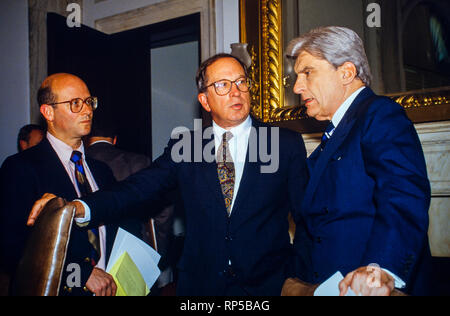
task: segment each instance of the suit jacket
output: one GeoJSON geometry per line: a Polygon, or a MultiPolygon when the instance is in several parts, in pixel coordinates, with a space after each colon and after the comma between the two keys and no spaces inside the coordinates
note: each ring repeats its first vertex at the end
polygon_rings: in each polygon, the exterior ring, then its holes
{"type": "MultiPolygon", "coordinates": [[[[279,129],[279,169],[274,173],[261,173],[260,167],[265,164],[259,159],[255,162],[251,162],[248,151],[242,179],[231,216],[228,217],[218,177],[216,161],[208,162],[203,159],[198,162],[174,162],[171,157],[171,151],[177,141],[171,140],[163,155],[157,159],[151,167],[132,176],[113,190],[99,192],[83,200],[88,204],[92,211],[91,224],[128,215],[123,210],[139,201],[156,198],[164,192],[178,186],[185,209],[186,226],[184,248],[178,265],[179,275],[177,287],[177,295],[216,295],[235,294],[226,291],[227,285],[232,284],[240,288],[240,293],[244,292],[250,295],[280,295],[283,282],[289,273],[292,251],[288,230],[288,213],[302,198],[302,189],[306,181],[306,152],[301,135],[284,129],[279,129]],[[228,269],[230,260],[232,264],[232,270],[228,269]]],[[[261,142],[265,141],[261,135],[262,128],[267,128],[269,140],[274,131],[267,125],[253,121],[257,133],[251,134],[249,142],[257,138],[261,142]]],[[[215,152],[213,135],[212,138],[203,140],[201,149],[215,152]]],[[[199,154],[198,148],[192,147],[188,156],[192,159],[199,154]]],[[[191,137],[190,140],[199,139],[197,135],[187,133],[182,137],[191,137]]],[[[272,151],[270,140],[268,146],[268,152],[272,151]]],[[[177,146],[177,153],[183,151],[177,146]]]]}
{"type": "MultiPolygon", "coordinates": [[[[1,264],[12,276],[21,258],[30,230],[26,225],[27,219],[32,206],[45,193],[52,193],[69,201],[77,198],[77,194],[70,179],[67,174],[57,155],[46,138],[40,144],[23,152],[7,158],[0,169],[0,240],[1,264]]],[[[67,264],[76,263],[81,267],[81,286],[84,287],[93,269],[91,263],[92,247],[88,240],[87,230],[79,228],[73,225],[61,284],[60,295],[88,295],[82,288],[73,288],[70,293],[64,289],[67,278],[74,270],[66,270],[67,264]]],[[[86,160],[99,188],[106,188],[115,182],[111,170],[103,163],[87,158],[86,160]]],[[[110,252],[114,238],[116,229],[107,226],[107,236],[114,236],[107,239],[107,247],[110,252]]]]}
{"type": "MultiPolygon", "coordinates": [[[[121,181],[141,170],[149,167],[151,163],[151,159],[147,156],[130,152],[124,151],[109,143],[103,142],[99,142],[87,147],[86,152],[87,156],[105,163],[110,167],[117,181],[121,181]]],[[[154,216],[154,222],[156,239],[158,252],[163,256],[167,253],[170,243],[173,219],[172,217],[174,208],[170,205],[174,203],[169,197],[165,197],[160,203],[151,205],[143,205],[142,207],[152,210],[152,214],[162,210],[162,212],[154,216]]],[[[121,227],[129,232],[142,239],[142,223],[147,221],[148,217],[140,221],[133,219],[120,223],[121,227]]]]}
{"type": "Polygon", "coordinates": [[[407,285],[407,292],[415,294],[418,288],[425,290],[425,281],[428,270],[430,255],[427,233],[428,229],[428,212],[430,201],[430,189],[424,157],[420,142],[414,127],[406,115],[402,107],[388,98],[375,96],[370,88],[366,88],[355,99],[322,152],[319,147],[312,153],[307,162],[310,173],[310,178],[301,210],[294,218],[298,224],[295,245],[297,253],[301,258],[298,273],[301,278],[312,283],[320,283],[339,270],[344,274],[360,267],[375,263],[400,277],[407,285]]]}

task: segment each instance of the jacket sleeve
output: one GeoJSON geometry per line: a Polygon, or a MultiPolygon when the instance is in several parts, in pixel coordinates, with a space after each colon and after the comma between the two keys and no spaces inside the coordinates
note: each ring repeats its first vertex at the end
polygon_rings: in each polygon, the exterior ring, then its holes
{"type": "Polygon", "coordinates": [[[141,214],[149,209],[140,207],[144,203],[158,202],[163,194],[172,190],[176,187],[176,171],[177,165],[171,158],[171,149],[175,140],[172,140],[166,148],[163,154],[152,164],[150,168],[144,169],[129,177],[125,180],[116,184],[107,190],[102,190],[82,199],[89,207],[91,211],[91,220],[88,226],[96,226],[102,223],[110,223],[132,217],[144,217],[149,214],[141,214]]]}
{"type": "Polygon", "coordinates": [[[375,263],[397,275],[408,284],[411,273],[421,254],[427,240],[427,235],[429,220],[428,216],[431,194],[425,161],[420,141],[413,125],[400,106],[387,99],[383,98],[371,106],[366,117],[362,139],[362,147],[363,157],[367,174],[372,178],[374,187],[373,202],[375,207],[374,222],[368,244],[361,265],[365,266],[371,263],[375,263]]]}

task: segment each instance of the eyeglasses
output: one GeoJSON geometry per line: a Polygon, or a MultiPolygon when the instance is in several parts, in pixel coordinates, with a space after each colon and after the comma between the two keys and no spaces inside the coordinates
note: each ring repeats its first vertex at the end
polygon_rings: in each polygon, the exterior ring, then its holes
{"type": "Polygon", "coordinates": [[[204,88],[206,89],[212,86],[214,86],[217,95],[222,96],[226,95],[230,92],[232,88],[232,84],[235,83],[238,90],[242,92],[248,92],[251,87],[251,80],[248,78],[239,78],[238,80],[232,81],[227,79],[223,79],[215,82],[211,84],[204,88]]]}
{"type": "Polygon", "coordinates": [[[85,104],[91,107],[92,110],[96,110],[98,106],[98,101],[97,97],[91,97],[93,96],[89,97],[84,100],[80,98],[73,99],[69,101],[48,104],[51,105],[56,105],[60,104],[69,103],[70,105],[70,109],[73,113],[77,113],[81,112],[85,104]]]}

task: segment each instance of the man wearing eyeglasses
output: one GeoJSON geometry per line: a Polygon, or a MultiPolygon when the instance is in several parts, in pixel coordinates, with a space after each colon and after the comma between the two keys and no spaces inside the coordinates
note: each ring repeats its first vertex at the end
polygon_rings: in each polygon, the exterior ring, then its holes
{"type": "MultiPolygon", "coordinates": [[[[21,153],[8,158],[0,170],[0,238],[1,263],[4,269],[13,277],[30,231],[25,224],[28,213],[34,202],[46,192],[52,192],[68,200],[87,195],[99,188],[105,188],[114,183],[113,174],[107,166],[95,160],[85,159],[82,138],[90,133],[93,113],[97,106],[97,99],[91,96],[87,86],[80,78],[69,74],[55,74],[45,80],[38,92],[40,111],[47,123],[48,131],[46,136],[40,144],[21,153]]],[[[87,231],[74,226],[71,233],[59,295],[114,295],[116,288],[113,278],[104,271],[107,253],[107,236],[115,236],[114,230],[98,225],[87,231]],[[67,284],[67,279],[72,270],[65,268],[70,264],[77,264],[80,268],[80,287],[75,287],[67,284]]]]}
{"type": "MultiPolygon", "coordinates": [[[[115,187],[113,191],[100,191],[75,203],[77,222],[87,222],[95,227],[99,222],[116,220],[131,215],[126,210],[129,206],[143,201],[155,199],[163,193],[176,187],[180,190],[185,211],[186,224],[184,249],[178,267],[177,295],[215,296],[280,295],[283,282],[290,273],[291,246],[288,231],[288,214],[301,199],[306,180],[306,151],[301,135],[287,130],[270,127],[249,117],[251,99],[249,82],[246,67],[235,57],[225,54],[219,54],[202,63],[197,74],[198,99],[205,110],[211,113],[213,121],[212,132],[205,136],[198,149],[192,141],[192,148],[184,148],[190,159],[175,163],[172,154],[178,140],[171,140],[163,153],[150,168],[137,173],[115,187]],[[271,172],[262,172],[265,163],[259,154],[261,150],[255,152],[255,145],[259,148],[266,148],[274,156],[278,156],[278,166],[271,172]],[[214,160],[201,159],[197,162],[195,155],[212,151],[214,160]]],[[[42,208],[52,195],[48,195],[36,202],[28,220],[31,226],[42,208]]],[[[195,132],[182,135],[192,139],[195,132]]]]}

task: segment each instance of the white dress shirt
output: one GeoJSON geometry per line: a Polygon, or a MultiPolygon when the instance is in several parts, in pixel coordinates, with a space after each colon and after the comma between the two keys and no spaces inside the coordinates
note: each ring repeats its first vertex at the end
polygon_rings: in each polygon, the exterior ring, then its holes
{"type": "MultiPolygon", "coordinates": [[[[47,133],[47,138],[50,144],[55,151],[66,171],[77,193],[78,197],[81,197],[76,181],[75,174],[75,165],[70,159],[73,151],[73,148],[57,138],[48,132],[47,133]]],[[[101,251],[101,256],[98,262],[96,267],[105,270],[106,268],[106,259],[104,254],[106,253],[106,228],[100,225],[99,230],[100,245],[101,251]]],[[[93,192],[98,191],[98,187],[86,161],[85,156],[85,152],[83,142],[77,150],[83,154],[83,165],[86,175],[86,177],[90,185],[93,192]]]]}
{"type": "Polygon", "coordinates": [[[229,142],[229,147],[230,153],[234,163],[235,173],[235,177],[234,190],[232,202],[230,210],[231,215],[233,208],[239,188],[243,173],[247,154],[249,137],[251,130],[252,124],[252,120],[249,115],[248,117],[244,122],[237,126],[229,130],[224,129],[218,125],[213,121],[213,127],[215,142],[216,154],[222,142],[223,133],[230,132],[234,135],[229,142]]]}

